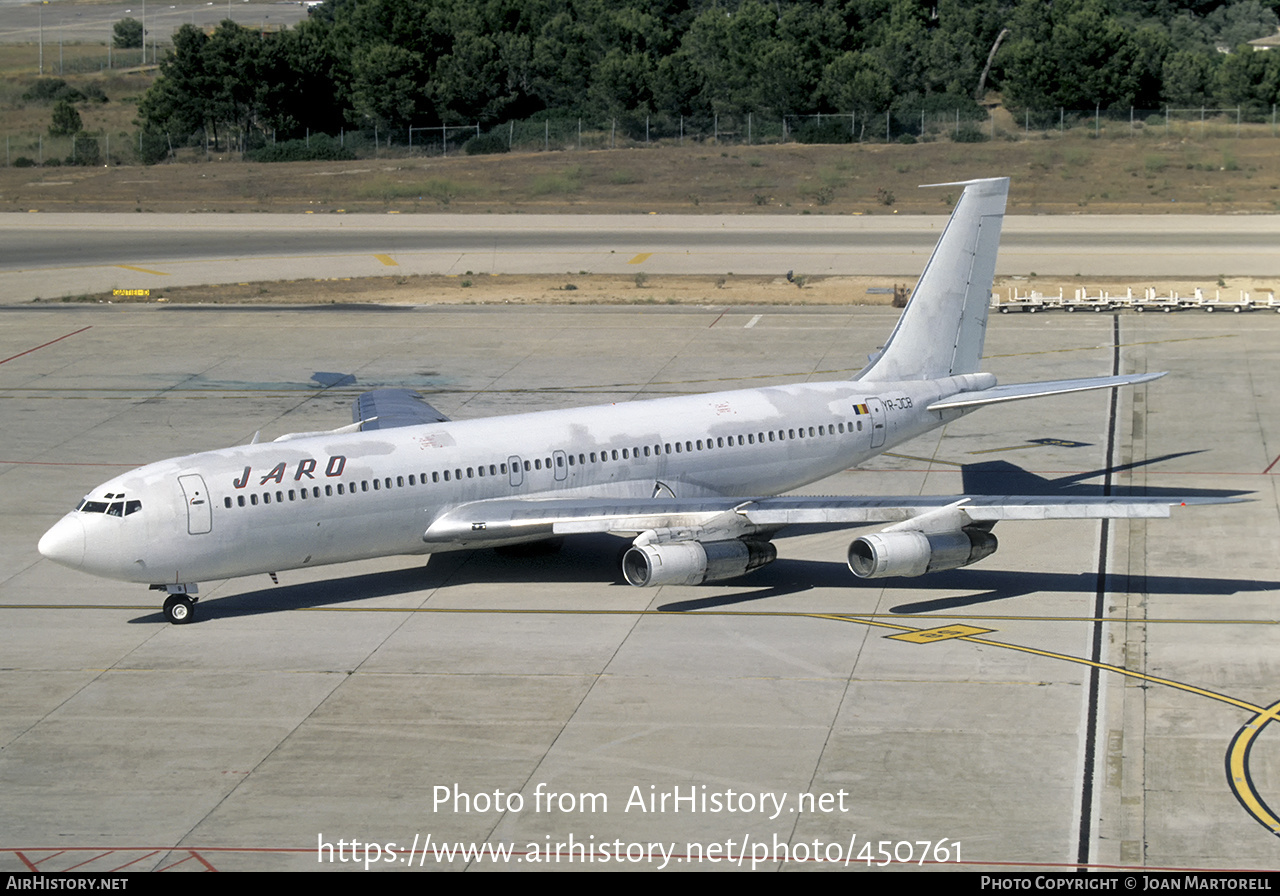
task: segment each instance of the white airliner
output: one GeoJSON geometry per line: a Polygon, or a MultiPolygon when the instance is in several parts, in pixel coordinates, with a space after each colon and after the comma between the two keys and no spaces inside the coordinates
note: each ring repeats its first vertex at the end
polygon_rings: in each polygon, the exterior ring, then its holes
{"type": "Polygon", "coordinates": [[[163,611],[173,624],[191,621],[198,582],[379,557],[517,544],[581,533],[610,533],[634,540],[623,558],[623,574],[632,585],[696,584],[736,577],[776,559],[770,538],[787,526],[833,528],[890,522],[886,529],[854,539],[848,551],[848,566],[858,577],[909,576],[961,567],[990,555],[998,546],[991,529],[998,520],[1168,516],[1172,504],[1203,503],[1210,499],[1084,497],[797,497],[782,493],[834,474],[987,404],[1147,382],[1161,373],[997,386],[994,375],[979,371],[1008,179],[966,181],[951,218],[887,344],[853,380],[782,386],[452,422],[410,390],[377,389],[356,399],[353,425],[160,461],[121,475],[96,488],[39,540],[40,554],[68,567],[169,592],[163,611]]]}

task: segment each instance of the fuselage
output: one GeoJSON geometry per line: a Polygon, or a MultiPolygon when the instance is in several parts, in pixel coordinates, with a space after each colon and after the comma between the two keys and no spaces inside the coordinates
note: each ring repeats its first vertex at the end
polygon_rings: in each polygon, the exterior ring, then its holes
{"type": "Polygon", "coordinates": [[[385,556],[473,547],[485,540],[424,541],[432,521],[454,507],[493,499],[585,496],[611,498],[770,496],[822,479],[961,415],[962,411],[929,412],[925,406],[939,398],[994,385],[990,374],[971,374],[934,380],[882,383],[852,381],[791,385],[359,432],[336,432],[221,449],[148,464],[101,484],[41,538],[40,553],[61,563],[104,577],[149,584],[186,583],[385,556]]]}

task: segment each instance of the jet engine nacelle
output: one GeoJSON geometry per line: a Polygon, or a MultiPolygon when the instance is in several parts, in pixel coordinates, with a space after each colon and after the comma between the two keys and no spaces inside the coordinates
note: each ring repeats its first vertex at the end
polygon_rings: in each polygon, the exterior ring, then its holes
{"type": "Polygon", "coordinates": [[[768,541],[747,541],[735,539],[715,542],[682,541],[634,545],[623,555],[622,568],[627,582],[638,587],[669,585],[692,585],[734,578],[771,562],[777,558],[776,548],[768,541]]]}
{"type": "Polygon", "coordinates": [[[959,531],[930,534],[918,531],[890,531],[859,537],[851,543],[848,553],[848,566],[859,578],[909,577],[967,566],[992,554],[998,546],[997,538],[988,531],[974,527],[968,527],[959,531]]]}

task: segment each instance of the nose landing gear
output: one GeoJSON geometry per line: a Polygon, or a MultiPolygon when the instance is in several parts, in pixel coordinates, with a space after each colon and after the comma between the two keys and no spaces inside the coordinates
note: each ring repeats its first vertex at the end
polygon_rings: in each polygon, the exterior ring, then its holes
{"type": "Polygon", "coordinates": [[[186,624],[194,620],[194,603],[198,600],[194,596],[197,591],[197,586],[193,584],[171,585],[152,585],[150,589],[168,591],[169,595],[164,602],[163,611],[165,618],[172,624],[186,624]]]}
{"type": "Polygon", "coordinates": [[[163,611],[166,618],[171,624],[186,624],[194,618],[194,601],[185,594],[174,594],[166,599],[163,606],[163,611]]]}

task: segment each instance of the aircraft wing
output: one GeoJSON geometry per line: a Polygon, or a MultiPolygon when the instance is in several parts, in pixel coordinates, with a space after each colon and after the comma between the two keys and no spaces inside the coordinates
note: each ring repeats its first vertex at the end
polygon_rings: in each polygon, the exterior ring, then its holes
{"type": "Polygon", "coordinates": [[[1147,382],[1164,376],[1166,372],[1098,377],[1042,382],[1000,385],[985,390],[961,393],[929,404],[926,410],[935,411],[953,408],[970,408],[1016,400],[1131,385],[1147,382]]]}
{"type": "Polygon", "coordinates": [[[576,498],[479,501],[450,509],[431,522],[423,537],[428,544],[472,545],[586,533],[633,535],[652,530],[670,533],[672,538],[735,538],[741,535],[796,526],[812,529],[832,529],[875,524],[920,522],[922,528],[958,528],[967,524],[1013,520],[1132,518],[1169,517],[1172,506],[1231,503],[1245,499],[1216,497],[982,496],[788,496],[753,498],[665,499],[594,499],[576,498]]]}
{"type": "Polygon", "coordinates": [[[428,403],[415,391],[404,389],[377,389],[361,394],[352,404],[353,422],[359,424],[360,431],[366,431],[416,425],[447,422],[448,418],[428,403]]]}

